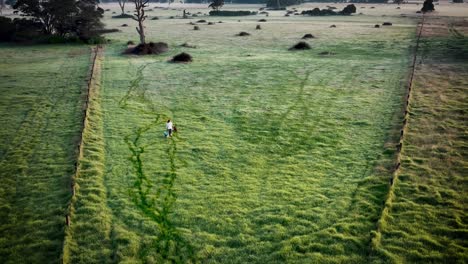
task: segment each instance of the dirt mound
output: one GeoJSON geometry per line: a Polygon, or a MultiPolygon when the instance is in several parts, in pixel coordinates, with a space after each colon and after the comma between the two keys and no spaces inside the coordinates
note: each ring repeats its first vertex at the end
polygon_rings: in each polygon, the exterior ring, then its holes
{"type": "Polygon", "coordinates": [[[336,28],[336,24],[335,26],[334,24],[329,27],[331,28],[336,28]]]}
{"type": "Polygon", "coordinates": [[[196,30],[200,30],[200,27],[198,26],[194,26],[194,28],[192,29],[196,30]]]}
{"type": "Polygon", "coordinates": [[[256,30],[261,30],[261,26],[260,25],[256,25],[256,30]]]}
{"type": "Polygon", "coordinates": [[[204,20],[198,20],[197,23],[206,23],[208,21],[204,20]]]}
{"type": "Polygon", "coordinates": [[[307,43],[302,41],[298,43],[291,47],[289,50],[306,50],[311,49],[310,45],[307,43]]]}
{"type": "Polygon", "coordinates": [[[182,53],[175,55],[170,61],[170,62],[177,63],[188,63],[193,61],[191,60],[193,60],[191,55],[187,53],[183,52],[182,53]]]}
{"type": "Polygon", "coordinates": [[[128,24],[122,24],[121,27],[128,27],[128,24]]]}
{"type": "Polygon", "coordinates": [[[196,46],[194,45],[192,45],[186,42],[187,43],[184,43],[180,45],[181,47],[192,48],[196,48],[196,46]]]}
{"type": "Polygon", "coordinates": [[[374,24],[374,28],[380,28],[380,25],[376,24],[375,26],[374,24]]]}
{"type": "Polygon", "coordinates": [[[308,33],[309,34],[305,34],[302,38],[302,39],[306,39],[315,38],[312,34],[308,33]]]}
{"type": "Polygon", "coordinates": [[[136,47],[132,47],[126,50],[125,53],[128,54],[141,55],[160,54],[168,51],[169,48],[167,43],[161,42],[156,42],[158,43],[149,42],[151,43],[141,44],[137,45],[136,47]]]}
{"type": "Polygon", "coordinates": [[[267,20],[265,19],[262,19],[258,20],[258,22],[267,22],[267,20]]]}
{"type": "Polygon", "coordinates": [[[238,36],[250,36],[250,33],[245,32],[241,32],[236,35],[238,36]]]}
{"type": "Polygon", "coordinates": [[[207,26],[208,25],[214,25],[216,23],[212,22],[208,22],[207,26]]]}
{"type": "Polygon", "coordinates": [[[385,22],[381,25],[386,26],[392,26],[392,23],[390,22],[385,22]]]}

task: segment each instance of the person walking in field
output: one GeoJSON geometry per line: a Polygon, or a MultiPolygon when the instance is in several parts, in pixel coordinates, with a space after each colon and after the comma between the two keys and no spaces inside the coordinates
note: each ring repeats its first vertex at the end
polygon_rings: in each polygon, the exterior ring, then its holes
{"type": "Polygon", "coordinates": [[[166,124],[166,128],[168,137],[171,137],[172,136],[173,128],[173,124],[171,120],[169,119],[166,124]]]}

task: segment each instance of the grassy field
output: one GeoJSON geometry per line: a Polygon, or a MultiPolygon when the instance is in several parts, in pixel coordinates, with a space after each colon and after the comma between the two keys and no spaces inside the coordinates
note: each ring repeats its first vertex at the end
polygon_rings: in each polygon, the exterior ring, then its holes
{"type": "MultiPolygon", "coordinates": [[[[404,161],[392,195],[390,214],[382,216],[383,203],[389,193],[389,182],[395,162],[395,145],[398,141],[418,18],[414,15],[417,5],[386,6],[357,5],[364,14],[341,17],[284,17],[284,11],[272,11],[269,16],[178,18],[184,8],[193,13],[209,11],[205,6],[175,4],[171,8],[150,10],[146,26],[148,40],[168,42],[171,50],[163,55],[139,57],[122,55],[128,40],[137,41],[135,22],[129,19],[111,19],[112,12],[119,12],[118,5],[106,5],[105,25],[122,30],[106,36],[111,40],[99,58],[84,138],[84,155],[80,161],[76,195],[72,200],[71,226],[66,229],[64,217],[70,198],[70,183],[80,125],[83,83],[89,63],[89,48],[76,46],[0,47],[1,91],[0,117],[6,128],[0,131],[1,183],[0,263],[41,263],[61,260],[65,263],[389,263],[466,262],[466,142],[464,116],[466,109],[466,32],[454,23],[435,26],[440,20],[430,21],[434,28],[448,28],[454,36],[425,35],[421,47],[422,64],[418,68],[411,105],[411,115],[403,152],[404,161]],[[313,49],[304,51],[288,51],[307,32],[317,37],[307,41],[313,49]],[[189,64],[172,64],[167,61],[181,51],[189,52],[195,60],[189,64]],[[170,139],[163,138],[164,124],[170,117],[180,130],[170,139]],[[201,30],[195,31],[189,23],[203,18],[216,24],[199,23],[201,30]],[[372,245],[378,220],[383,223],[377,244],[372,245]],[[373,28],[385,21],[394,23],[391,27],[373,28]],[[234,36],[241,31],[252,33],[247,37],[234,36]],[[180,47],[185,41],[197,48],[180,47]]],[[[261,6],[227,6],[226,9],[256,9],[261,6]]],[[[308,4],[301,9],[312,9],[314,5],[308,4]]]]}
{"type": "Polygon", "coordinates": [[[445,30],[440,30],[433,25],[441,22],[434,19],[429,19],[427,28],[424,32],[422,40],[411,103],[409,124],[404,143],[402,166],[392,200],[389,214],[384,217],[384,226],[378,251],[382,258],[398,263],[465,263],[468,257],[467,228],[468,213],[466,209],[468,193],[466,174],[468,176],[467,151],[466,114],[468,108],[466,88],[468,84],[468,39],[460,34],[454,24],[460,21],[444,19],[441,23],[446,25],[445,30]]]}
{"type": "Polygon", "coordinates": [[[82,91],[87,72],[89,60],[89,48],[81,46],[26,46],[22,47],[0,46],[0,121],[2,125],[0,136],[0,256],[0,263],[37,263],[58,262],[62,253],[62,249],[65,221],[65,215],[70,193],[70,182],[75,158],[76,144],[79,137],[81,123],[82,91]]]}
{"type": "MultiPolygon", "coordinates": [[[[123,32],[109,36],[114,42],[107,47],[102,71],[101,104],[103,115],[104,145],[97,145],[105,154],[105,171],[102,185],[88,187],[106,195],[106,199],[97,199],[88,213],[74,219],[75,225],[86,226],[95,235],[76,237],[71,260],[88,262],[97,255],[119,262],[165,262],[252,263],[365,262],[369,253],[370,233],[375,227],[386,192],[393,158],[393,129],[400,121],[405,91],[404,87],[415,30],[414,22],[407,18],[392,18],[396,26],[374,30],[375,17],[349,17],[336,19],[286,18],[276,16],[271,22],[263,23],[260,31],[254,30],[258,17],[221,19],[225,23],[201,27],[201,31],[194,31],[185,19],[147,21],[148,39],[168,42],[173,49],[167,54],[142,58],[121,56],[127,40],[135,39],[134,28],[123,28],[123,32]],[[313,50],[301,52],[287,51],[306,33],[313,33],[317,38],[311,41],[313,50]],[[170,56],[185,50],[194,56],[193,64],[181,65],[166,63],[170,56]],[[162,137],[165,120],[171,117],[180,129],[177,135],[169,140],[162,137]],[[184,49],[177,46],[185,42],[197,45],[196,49],[184,49]],[[240,31],[250,31],[252,36],[244,38],[234,36],[240,31]],[[111,213],[102,215],[102,207],[107,207],[111,213]],[[327,50],[333,55],[318,55],[327,50]],[[330,30],[331,23],[338,26],[330,30]]],[[[114,19],[105,21],[112,27],[126,22],[114,19]]]]}

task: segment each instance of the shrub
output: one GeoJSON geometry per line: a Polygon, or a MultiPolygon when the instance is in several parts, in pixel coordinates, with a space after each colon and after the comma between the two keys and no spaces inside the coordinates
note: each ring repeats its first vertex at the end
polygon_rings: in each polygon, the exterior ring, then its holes
{"type": "Polygon", "coordinates": [[[324,9],[320,10],[319,8],[315,8],[311,10],[306,10],[302,11],[302,15],[316,16],[320,16],[339,15],[351,15],[352,13],[356,13],[356,9],[355,5],[351,4],[349,4],[341,11],[340,12],[336,12],[331,9],[324,9]]]}
{"type": "Polygon", "coordinates": [[[12,41],[14,37],[15,31],[15,24],[14,24],[12,19],[0,16],[0,41],[12,41]]]}
{"type": "Polygon", "coordinates": [[[120,30],[118,29],[99,29],[101,30],[96,30],[96,32],[99,36],[100,34],[113,33],[120,32],[120,30]]]}
{"type": "Polygon", "coordinates": [[[352,13],[356,13],[356,6],[352,4],[350,4],[346,6],[340,13],[344,15],[351,15],[352,13]]]}
{"type": "Polygon", "coordinates": [[[111,17],[117,19],[133,18],[134,18],[134,16],[130,14],[126,14],[124,13],[119,15],[113,16],[111,17]]]}
{"type": "Polygon", "coordinates": [[[433,0],[425,0],[423,4],[423,6],[421,10],[423,13],[427,12],[431,12],[435,10],[433,2],[433,0]]]}
{"type": "Polygon", "coordinates": [[[258,12],[244,11],[239,11],[221,10],[217,10],[219,11],[214,10],[212,11],[210,11],[209,14],[211,16],[243,16],[256,15],[257,13],[258,12]]]}

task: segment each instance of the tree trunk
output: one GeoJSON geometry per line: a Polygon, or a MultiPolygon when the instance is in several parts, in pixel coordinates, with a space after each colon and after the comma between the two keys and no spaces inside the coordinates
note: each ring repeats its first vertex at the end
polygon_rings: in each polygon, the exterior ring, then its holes
{"type": "Polygon", "coordinates": [[[135,4],[135,14],[133,14],[137,17],[133,19],[138,22],[138,26],[136,29],[140,37],[140,43],[142,44],[146,44],[145,40],[144,23],[143,23],[146,18],[145,13],[145,6],[146,8],[149,1],[150,0],[132,0],[135,4]]]}
{"type": "Polygon", "coordinates": [[[118,0],[118,3],[121,9],[121,13],[124,14],[125,14],[125,6],[126,0],[118,0]]]}
{"type": "Polygon", "coordinates": [[[139,25],[137,26],[139,26],[137,30],[137,31],[139,34],[140,38],[140,42],[141,44],[145,44],[146,43],[145,39],[145,35],[144,28],[142,21],[139,21],[138,23],[139,25]]]}

